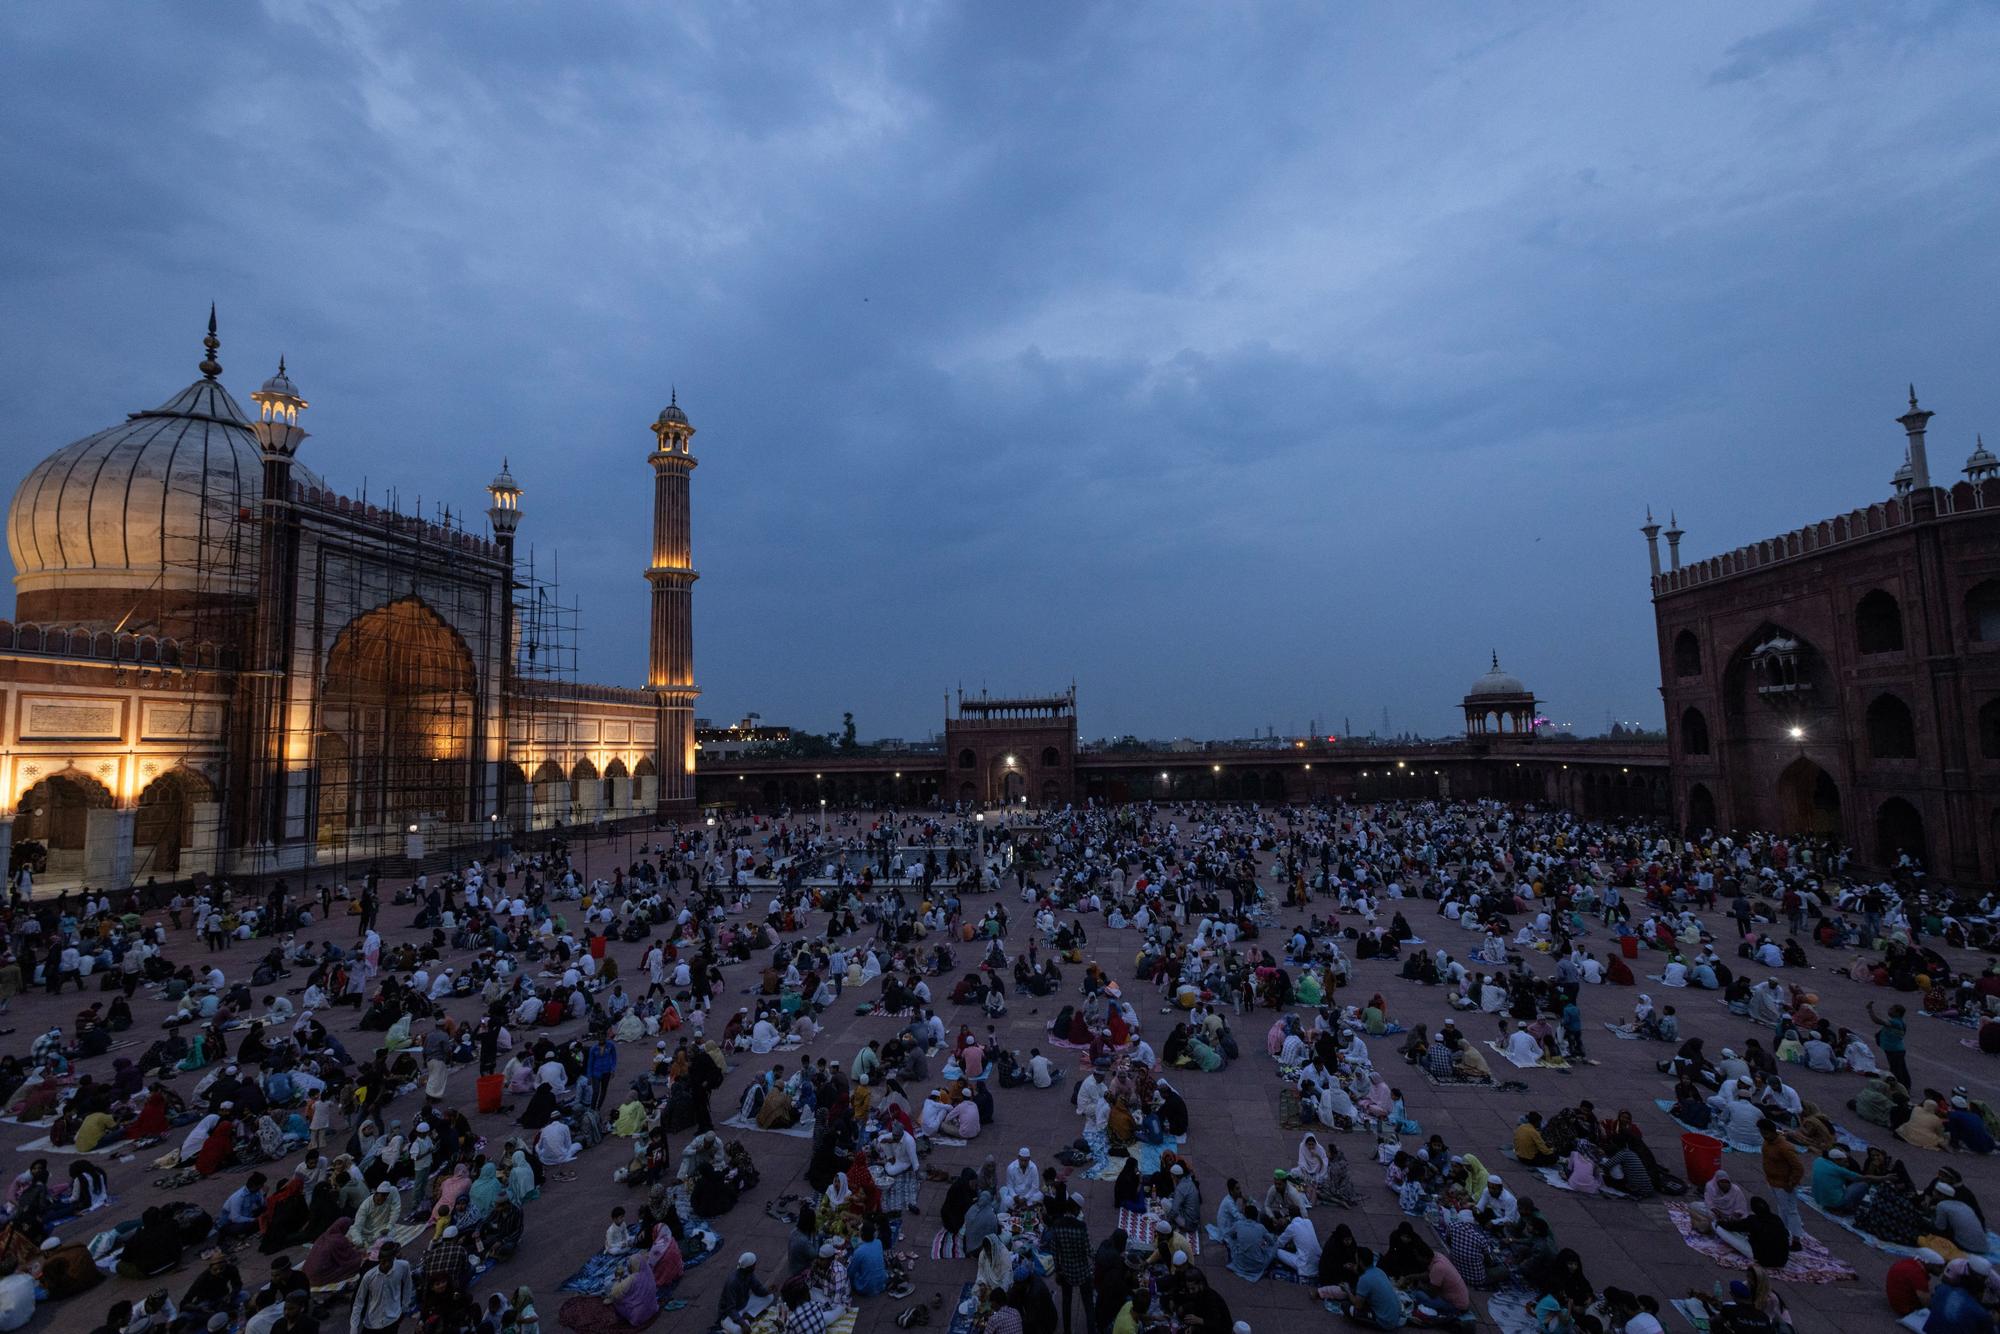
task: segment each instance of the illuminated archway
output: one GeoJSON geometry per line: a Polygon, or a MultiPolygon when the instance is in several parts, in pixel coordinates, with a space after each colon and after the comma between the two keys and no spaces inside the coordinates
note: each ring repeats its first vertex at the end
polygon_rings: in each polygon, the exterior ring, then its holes
{"type": "Polygon", "coordinates": [[[169,877],[181,873],[183,853],[196,842],[195,806],[215,802],[213,787],[207,780],[189,770],[176,768],[158,776],[139,794],[134,829],[134,879],[141,882],[149,876],[169,877]]]}
{"type": "Polygon", "coordinates": [[[458,634],[418,597],[394,601],[358,617],[341,630],[328,653],[320,691],[317,765],[321,840],[333,840],[360,829],[394,829],[409,822],[467,820],[475,785],[473,757],[478,725],[477,677],[473,655],[458,634]]]}
{"type": "Polygon", "coordinates": [[[17,867],[25,861],[52,875],[77,875],[83,870],[90,812],[115,806],[111,792],[96,780],[76,770],[67,770],[37,781],[19,798],[13,834],[17,867]],[[36,855],[33,845],[43,850],[36,855]]]}

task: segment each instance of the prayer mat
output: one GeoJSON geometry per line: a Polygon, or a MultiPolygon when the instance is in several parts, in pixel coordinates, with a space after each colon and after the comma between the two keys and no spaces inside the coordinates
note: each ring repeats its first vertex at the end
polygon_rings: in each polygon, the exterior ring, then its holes
{"type": "MultiPolygon", "coordinates": [[[[1767,1271],[1772,1280],[1822,1284],[1856,1279],[1857,1271],[1837,1258],[1816,1239],[1806,1235],[1802,1247],[1794,1251],[1790,1260],[1783,1268],[1767,1271]]],[[[1751,1266],[1751,1259],[1719,1239],[1699,1232],[1694,1228],[1688,1207],[1680,1204],[1668,1204],[1668,1214],[1685,1243],[1693,1250],[1725,1268],[1747,1271],[1751,1266]]]]}
{"type": "Polygon", "coordinates": [[[724,1121],[723,1125],[732,1128],[759,1133],[768,1133],[797,1138],[812,1138],[814,1133],[812,1124],[807,1122],[781,1129],[769,1129],[757,1125],[754,1120],[739,1115],[724,1121]]]}
{"type": "MultiPolygon", "coordinates": [[[[1117,1212],[1117,1227],[1125,1231],[1128,1238],[1128,1250],[1151,1250],[1155,1243],[1155,1216],[1150,1213],[1121,1208],[1117,1212]]],[[[1194,1256],[1200,1256],[1202,1248],[1202,1228],[1189,1234],[1194,1256]]]]}
{"type": "Polygon", "coordinates": [[[85,1151],[76,1149],[73,1144],[66,1146],[54,1146],[46,1135],[35,1140],[17,1146],[18,1151],[76,1156],[109,1157],[132,1147],[122,1140],[102,1145],[96,1149],[85,1151]]]}
{"type": "Polygon", "coordinates": [[[1670,1304],[1673,1310],[1679,1313],[1698,1334],[1709,1334],[1710,1326],[1705,1307],[1691,1298],[1675,1299],[1670,1304]]]}
{"type": "Polygon", "coordinates": [[[1169,1136],[1162,1144],[1154,1145],[1141,1141],[1129,1147],[1136,1152],[1141,1172],[1149,1177],[1160,1170],[1160,1164],[1163,1154],[1167,1152],[1177,1152],[1183,1142],[1169,1136]]]}
{"type": "MultiPolygon", "coordinates": [[[[1796,1192],[1800,1203],[1835,1225],[1852,1234],[1871,1248],[1899,1257],[1914,1257],[1918,1248],[1889,1242],[1861,1230],[1851,1219],[1830,1213],[1813,1199],[1809,1190],[1803,1188],[1796,1192]]],[[[1989,1231],[1985,1258],[2000,1263],[2000,1235],[1989,1231]]]]}
{"type": "Polygon", "coordinates": [[[961,1290],[957,1303],[952,1309],[952,1317],[945,1334],[973,1334],[976,1322],[976,1302],[974,1297],[975,1283],[967,1282],[961,1290]]]}
{"type": "Polygon", "coordinates": [[[607,1292],[616,1280],[619,1270],[630,1253],[618,1255],[599,1253],[587,1260],[581,1268],[557,1286],[560,1291],[600,1297],[607,1292]]]}
{"type": "Polygon", "coordinates": [[[1665,1099],[1655,1099],[1655,1106],[1669,1117],[1680,1128],[1690,1133],[1706,1135],[1721,1142],[1723,1153],[1743,1152],[1732,1147],[1723,1137],[1715,1135],[1713,1130],[1692,1126],[1673,1115],[1674,1101],[1665,1099]]]}
{"type": "Polygon", "coordinates": [[[1263,1276],[1272,1281],[1291,1285],[1318,1286],[1316,1277],[1309,1279],[1275,1257],[1263,1276]]]}
{"type": "Polygon", "coordinates": [[[895,1010],[887,1010],[879,1001],[873,1004],[857,1007],[856,1014],[865,1017],[886,1017],[900,1019],[915,1018],[915,1011],[907,1007],[895,1010]]]}
{"type": "Polygon", "coordinates": [[[962,1259],[967,1257],[962,1239],[957,1232],[940,1229],[934,1238],[930,1248],[931,1258],[936,1261],[962,1259]]]}
{"type": "Polygon", "coordinates": [[[1540,1299],[1535,1295],[1519,1288],[1493,1294],[1488,1300],[1488,1317],[1501,1334],[1535,1334],[1541,1327],[1533,1313],[1533,1306],[1540,1299]]]}
{"type": "Polygon", "coordinates": [[[1517,1067],[1523,1069],[1547,1069],[1568,1072],[1572,1067],[1566,1062],[1549,1062],[1544,1058],[1528,1062],[1519,1061],[1502,1045],[1492,1040],[1487,1040],[1484,1045],[1517,1067]]]}
{"type": "Polygon", "coordinates": [[[1606,1022],[1601,1026],[1620,1040],[1646,1040],[1644,1034],[1634,1031],[1629,1031],[1621,1025],[1606,1022]]]}
{"type": "Polygon", "coordinates": [[[1635,1202],[1638,1198],[1608,1185],[1601,1185],[1597,1192],[1580,1191],[1568,1184],[1565,1175],[1558,1169],[1551,1167],[1540,1167],[1533,1170],[1538,1177],[1555,1188],[1570,1193],[1574,1193],[1587,1198],[1596,1196],[1608,1199],[1630,1202],[1635,1202]]]}
{"type": "Polygon", "coordinates": [[[1960,1046],[1986,1055],[1976,1039],[1962,1039],[1958,1042],[1960,1046]]]}
{"type": "Polygon", "coordinates": [[[1919,1014],[1925,1017],[1956,1026],[1975,1029],[1980,1025],[1981,1020],[1955,1015],[1947,1015],[1933,1014],[1920,1010],[1919,1014]]]}
{"type": "Polygon", "coordinates": [[[1427,1070],[1423,1072],[1425,1079],[1434,1086],[1443,1087],[1463,1086],[1492,1087],[1496,1082],[1489,1076],[1468,1076],[1455,1073],[1443,1077],[1435,1076],[1427,1070]]]}

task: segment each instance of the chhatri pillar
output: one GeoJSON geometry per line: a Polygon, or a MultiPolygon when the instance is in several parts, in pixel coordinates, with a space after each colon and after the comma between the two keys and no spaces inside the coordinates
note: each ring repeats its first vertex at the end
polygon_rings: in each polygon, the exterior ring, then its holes
{"type": "Polygon", "coordinates": [[[658,444],[649,459],[655,473],[652,555],[646,575],[651,587],[648,687],[657,698],[656,764],[659,786],[656,811],[661,819],[683,821],[695,815],[695,764],[694,703],[700,692],[693,680],[691,589],[698,576],[691,564],[690,476],[697,463],[689,448],[694,429],[677,405],[677,393],[651,426],[658,444]]]}

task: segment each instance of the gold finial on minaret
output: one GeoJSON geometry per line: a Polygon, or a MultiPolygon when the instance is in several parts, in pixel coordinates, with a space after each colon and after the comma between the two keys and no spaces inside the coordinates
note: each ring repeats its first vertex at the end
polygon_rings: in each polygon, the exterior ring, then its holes
{"type": "Polygon", "coordinates": [[[207,333],[203,341],[205,356],[198,368],[206,379],[214,381],[219,377],[223,368],[216,359],[216,354],[219,349],[219,339],[217,335],[217,327],[216,306],[212,303],[207,328],[207,333]]]}

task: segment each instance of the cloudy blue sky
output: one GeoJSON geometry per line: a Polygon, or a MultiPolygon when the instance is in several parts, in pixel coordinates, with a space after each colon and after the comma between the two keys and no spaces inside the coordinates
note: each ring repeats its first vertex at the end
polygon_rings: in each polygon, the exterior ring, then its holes
{"type": "Polygon", "coordinates": [[[2000,12],[1980,4],[1523,6],[341,4],[10,6],[0,18],[0,307],[0,477],[190,380],[209,301],[221,307],[227,380],[244,396],[284,353],[312,405],[306,460],[340,485],[471,507],[504,453],[527,489],[525,534],[584,608],[586,678],[643,680],[648,424],[676,385],[696,436],[697,659],[706,713],[832,727],[851,708],[864,735],[926,735],[949,687],[1037,690],[1079,682],[1085,734],[1234,735],[1321,719],[1438,732],[1492,648],[1581,730],[1660,714],[1640,518],[1675,507],[1696,557],[1881,497],[1902,454],[1896,416],[1909,379],[1935,411],[1932,459],[1956,470],[1980,429],[2000,436],[1994,353],[2000,12]]]}

